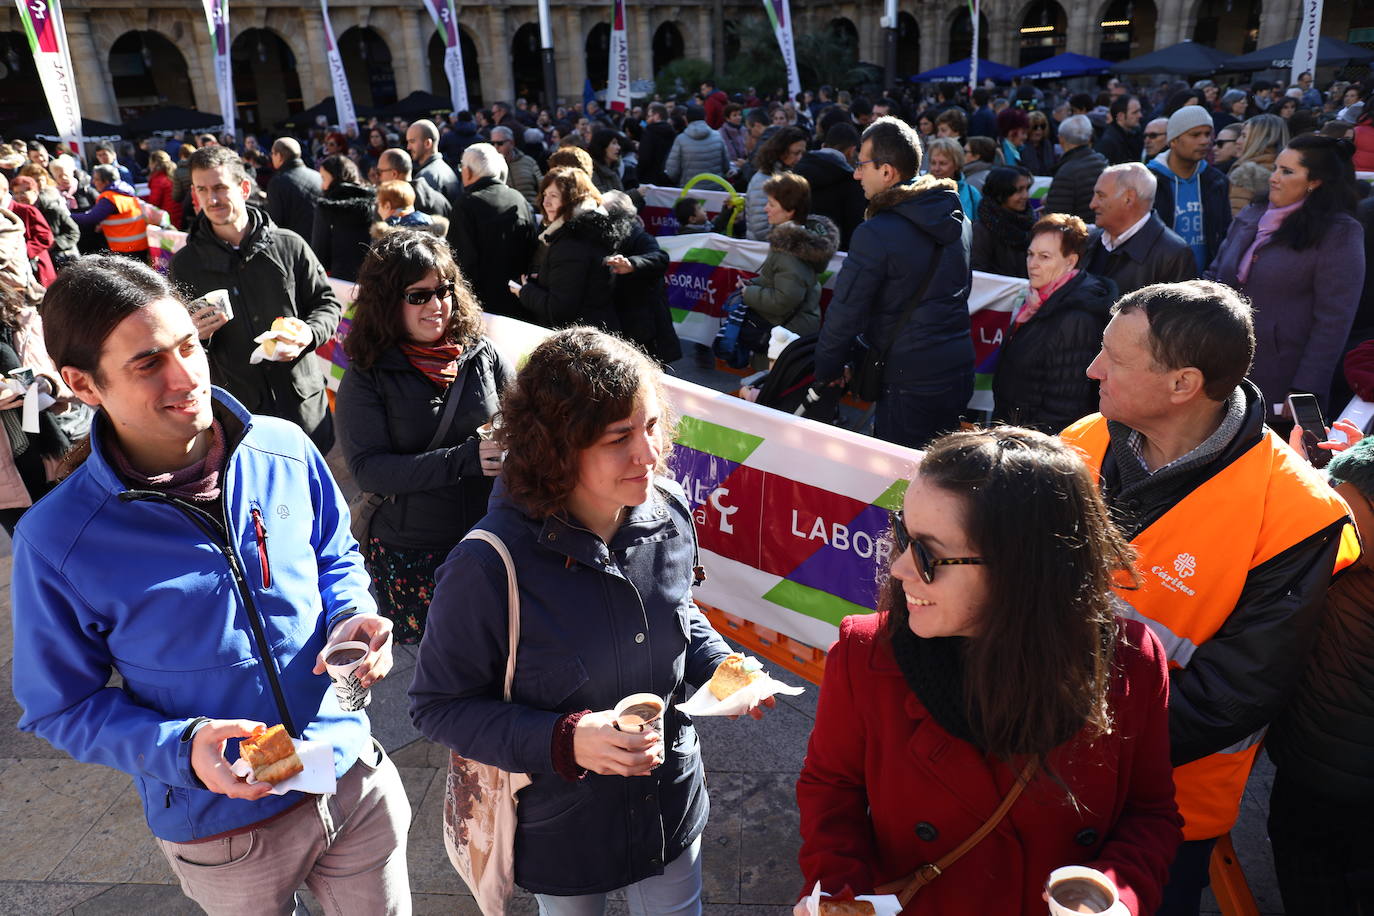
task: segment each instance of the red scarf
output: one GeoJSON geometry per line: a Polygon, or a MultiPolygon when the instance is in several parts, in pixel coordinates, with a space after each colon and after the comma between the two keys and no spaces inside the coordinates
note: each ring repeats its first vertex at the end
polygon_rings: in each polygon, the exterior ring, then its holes
{"type": "Polygon", "coordinates": [[[447,389],[457,378],[458,370],[458,362],[464,350],[460,344],[422,345],[402,342],[399,347],[411,364],[442,391],[447,389]]]}
{"type": "Polygon", "coordinates": [[[1029,321],[1049,298],[1077,275],[1079,270],[1074,269],[1067,272],[1059,278],[1039,289],[1031,288],[1021,309],[1014,318],[1014,326],[1019,326],[1029,321]]]}

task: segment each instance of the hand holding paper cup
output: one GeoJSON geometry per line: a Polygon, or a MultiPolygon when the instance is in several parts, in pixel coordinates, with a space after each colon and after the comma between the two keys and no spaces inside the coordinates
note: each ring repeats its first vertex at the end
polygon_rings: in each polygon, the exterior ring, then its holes
{"type": "Polygon", "coordinates": [[[1114,883],[1107,875],[1091,867],[1073,865],[1059,868],[1051,873],[1046,884],[1050,916],[1077,916],[1081,914],[1104,914],[1116,911],[1119,901],[1119,893],[1114,883]]]}
{"type": "Polygon", "coordinates": [[[362,685],[354,671],[360,666],[370,650],[370,644],[360,641],[346,641],[327,647],[325,654],[326,670],[332,681],[340,708],[346,711],[354,711],[367,707],[370,702],[370,690],[362,685]]]}

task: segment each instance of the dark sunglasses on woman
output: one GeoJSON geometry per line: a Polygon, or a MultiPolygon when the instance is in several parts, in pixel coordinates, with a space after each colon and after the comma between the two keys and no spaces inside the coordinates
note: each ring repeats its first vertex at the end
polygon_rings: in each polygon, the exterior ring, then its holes
{"type": "Polygon", "coordinates": [[[893,536],[897,549],[897,558],[910,549],[921,578],[928,584],[933,583],[935,568],[941,566],[970,565],[985,565],[985,559],[978,557],[946,558],[933,558],[919,539],[912,538],[906,528],[902,509],[890,512],[893,536]]]}

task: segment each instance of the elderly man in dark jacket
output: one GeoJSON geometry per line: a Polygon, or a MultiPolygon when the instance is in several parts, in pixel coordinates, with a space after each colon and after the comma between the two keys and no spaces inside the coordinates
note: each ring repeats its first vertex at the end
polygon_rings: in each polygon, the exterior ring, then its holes
{"type": "Polygon", "coordinates": [[[667,107],[658,101],[649,105],[644,132],[638,148],[638,173],[642,183],[663,185],[670,183],[664,172],[664,167],[677,135],[668,119],[669,115],[667,107]]]}
{"type": "Polygon", "coordinates": [[[209,146],[196,151],[191,158],[193,188],[202,211],[192,224],[186,245],[173,256],[169,277],[198,297],[214,290],[227,290],[234,316],[228,321],[215,309],[203,308],[195,316],[196,327],[208,351],[212,382],[228,390],[251,412],[293,420],[308,434],[321,453],[327,453],[335,441],[323,371],[312,351],[335,335],[341,316],[341,305],[330,286],[323,268],[305,241],[295,233],[280,229],[268,215],[246,204],[251,185],[236,153],[225,146],[209,146]],[[249,357],[258,346],[255,337],[270,329],[278,317],[301,319],[305,327],[279,342],[274,356],[252,365],[249,357]]]}
{"type": "Polygon", "coordinates": [[[536,229],[531,207],[522,195],[503,182],[505,161],[494,146],[477,142],[464,151],[461,162],[461,175],[465,191],[458,199],[450,222],[448,240],[464,276],[468,279],[484,309],[495,314],[517,315],[520,304],[508,285],[528,271],[536,242],[536,229]]]}
{"type": "Polygon", "coordinates": [[[1163,223],[1152,208],[1156,185],[1155,175],[1138,162],[1106,168],[1097,180],[1091,207],[1096,216],[1097,226],[1092,233],[1081,269],[1111,280],[1122,295],[1152,284],[1194,279],[1198,274],[1195,260],[1187,244],[1163,223]]]}
{"type": "Polygon", "coordinates": [[[1063,153],[1044,201],[1043,211],[1047,213],[1062,213],[1076,216],[1090,224],[1094,222],[1095,215],[1091,207],[1095,185],[1099,176],[1108,165],[1107,159],[1092,147],[1093,131],[1091,123],[1086,116],[1076,115],[1068,118],[1059,126],[1059,137],[1063,153]]]}
{"type": "Polygon", "coordinates": [[[954,181],[920,176],[921,151],[919,138],[910,126],[894,117],[876,119],[863,133],[856,174],[869,201],[868,218],[856,229],[816,346],[816,381],[840,384],[856,338],[862,335],[870,347],[888,351],[887,367],[877,403],[874,434],[882,439],[919,449],[940,433],[957,428],[961,413],[972,394],[974,357],[967,304],[971,283],[971,225],[963,215],[954,181]],[[906,314],[906,306],[924,286],[925,296],[906,314]]]}
{"type": "Polygon", "coordinates": [[[278,228],[291,230],[307,241],[311,238],[317,199],[322,195],[321,178],[318,172],[303,163],[299,142],[293,138],[283,137],[274,142],[270,153],[275,174],[268,183],[266,211],[278,228]]]}
{"type": "Polygon", "coordinates": [[[412,178],[412,160],[406,151],[398,149],[387,149],[378,158],[378,177],[383,181],[399,180],[408,182],[415,194],[415,209],[419,212],[435,217],[441,217],[446,220],[451,219],[452,206],[446,197],[425,180],[412,178]]]}

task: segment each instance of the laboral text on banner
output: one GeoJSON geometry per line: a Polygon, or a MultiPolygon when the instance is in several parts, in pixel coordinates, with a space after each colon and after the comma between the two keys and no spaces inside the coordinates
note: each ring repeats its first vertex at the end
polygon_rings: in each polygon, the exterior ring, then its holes
{"type": "Polygon", "coordinates": [[[213,59],[217,93],[225,132],[236,136],[236,112],[230,53],[229,13],[228,0],[203,0],[213,52],[213,59]]]}
{"type": "Polygon", "coordinates": [[[613,111],[627,111],[631,100],[630,87],[628,41],[625,0],[613,0],[612,24],[606,100],[609,109],[613,111]]]}
{"type": "Polygon", "coordinates": [[[75,76],[73,69],[59,0],[17,0],[19,14],[33,57],[58,136],[72,149],[79,149],[81,140],[81,116],[75,76]]]}
{"type": "Polygon", "coordinates": [[[321,11],[327,57],[334,96],[338,123],[341,129],[357,123],[355,110],[345,70],[330,19],[327,0],[321,0],[321,11]]]}

